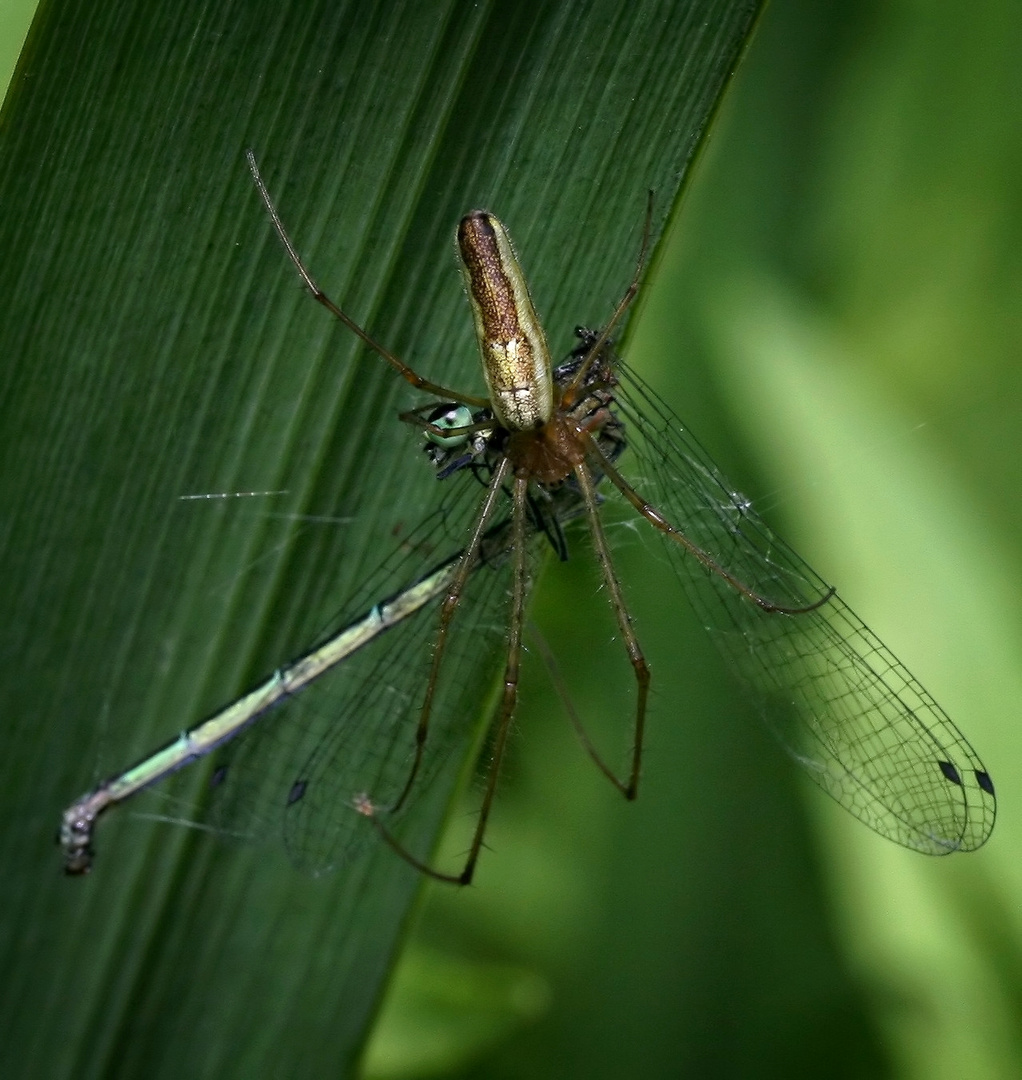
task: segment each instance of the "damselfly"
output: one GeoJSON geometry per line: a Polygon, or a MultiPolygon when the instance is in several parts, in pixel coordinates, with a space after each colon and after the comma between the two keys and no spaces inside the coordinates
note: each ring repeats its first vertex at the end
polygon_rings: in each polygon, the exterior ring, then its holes
{"type": "Polygon", "coordinates": [[[340,632],[210,719],[80,799],[64,813],[60,834],[68,873],[83,873],[91,867],[94,825],[101,812],[229,741],[280,703],[332,670],[334,715],[317,724],[270,778],[242,798],[246,803],[266,802],[296,861],[318,868],[335,863],[371,824],[402,857],[436,879],[463,884],[471,881],[484,839],[517,698],[525,605],[536,552],[547,545],[566,558],[565,527],[582,517],[635,680],[634,738],[626,773],[620,777],[586,744],[598,765],[628,800],[637,796],[650,676],[616,571],[600,514],[614,501],[656,530],[684,591],[784,747],[820,786],[860,820],[897,843],[933,855],[978,848],[988,838],[996,815],[992,780],[968,742],[931,696],[821,578],[765,524],[656,394],[619,358],[610,337],[636,293],[648,239],[650,214],[634,279],[602,332],[579,328],[579,346],[555,367],[504,225],[483,210],[467,214],[458,226],[458,240],[489,396],[465,395],[424,378],[382,346],[322,292],[300,260],[249,152],[249,167],[275,228],[310,294],[430,401],[400,416],[425,432],[440,508],[407,538],[375,577],[391,589],[351,615],[340,632]],[[495,632],[503,639],[504,673],[481,808],[463,867],[449,874],[428,866],[394,831],[433,766],[432,747],[454,741],[488,696],[472,657],[495,632]]]}

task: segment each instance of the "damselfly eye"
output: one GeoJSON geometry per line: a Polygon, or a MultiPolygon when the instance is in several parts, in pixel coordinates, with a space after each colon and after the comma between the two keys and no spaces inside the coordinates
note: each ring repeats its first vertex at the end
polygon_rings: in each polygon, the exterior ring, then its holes
{"type": "Polygon", "coordinates": [[[426,429],[426,436],[429,441],[444,449],[454,449],[467,444],[472,433],[466,430],[472,423],[472,412],[466,405],[445,406],[439,407],[427,416],[427,421],[432,427],[426,429]],[[432,428],[453,432],[449,435],[439,435],[432,428]]]}

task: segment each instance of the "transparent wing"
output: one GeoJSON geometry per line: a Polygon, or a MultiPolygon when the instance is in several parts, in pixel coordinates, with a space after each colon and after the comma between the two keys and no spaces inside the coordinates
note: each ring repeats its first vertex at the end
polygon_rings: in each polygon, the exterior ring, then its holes
{"type": "MultiPolygon", "coordinates": [[[[212,813],[215,824],[227,833],[254,840],[281,835],[291,860],[305,870],[322,873],[346,861],[377,836],[369,821],[355,810],[355,797],[366,793],[385,812],[401,793],[412,765],[416,732],[439,622],[439,596],[378,637],[229,744],[218,755],[212,813]]],[[[470,578],[451,628],[432,711],[425,756],[411,793],[398,814],[387,819],[388,829],[407,839],[401,828],[415,829],[413,807],[436,780],[460,765],[461,753],[490,700],[506,633],[508,529],[501,520],[489,530],[481,563],[470,578]]],[[[486,490],[468,471],[444,481],[444,500],[369,577],[338,620],[336,630],[362,618],[431,571],[458,557],[486,490]]]]}
{"type": "Polygon", "coordinates": [[[989,836],[996,812],[991,777],[962,733],[915,678],[836,594],[814,608],[830,591],[821,578],[771,530],[720,473],[706,453],[643,381],[621,364],[616,411],[625,426],[629,452],[621,461],[640,495],[730,574],[771,605],[808,611],[793,615],[765,610],[668,538],[664,541],[672,565],[698,614],[757,702],[768,725],[789,752],[827,793],[874,830],[904,846],[935,855],[978,848],[989,836]]]}

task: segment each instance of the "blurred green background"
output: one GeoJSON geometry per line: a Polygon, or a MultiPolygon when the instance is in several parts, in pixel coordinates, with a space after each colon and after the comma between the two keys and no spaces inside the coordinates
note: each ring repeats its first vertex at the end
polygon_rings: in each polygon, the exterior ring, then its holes
{"type": "MultiPolygon", "coordinates": [[[[654,715],[639,804],[621,807],[577,746],[551,690],[539,690],[520,718],[520,738],[478,887],[463,895],[434,888],[386,1018],[414,1047],[439,1036],[427,977],[440,942],[481,980],[469,1002],[446,1003],[456,1027],[485,995],[488,957],[497,987],[502,965],[520,965],[521,997],[539,1014],[516,1038],[456,1075],[1014,1077],[1022,1070],[1018,790],[1022,587],[1020,470],[1022,147],[1021,11],[1013,4],[830,4],[777,0],[770,5],[728,95],[653,279],[627,351],[735,481],[932,690],[983,755],[998,784],[1001,813],[989,847],[969,857],[925,859],[873,837],[802,780],[736,702],[707,645],[637,542],[625,542],[623,575],[641,598],[638,627],[655,668],[654,715]]],[[[584,579],[549,572],[535,614],[557,644],[582,639],[578,655],[562,663],[595,688],[582,710],[589,717],[612,696],[570,609],[584,579]]],[[[629,715],[622,702],[598,723],[610,746],[629,715]]]]}
{"type": "MultiPolygon", "coordinates": [[[[1016,794],[1022,775],[1014,731],[1022,686],[1020,627],[1019,322],[1022,13],[1014,4],[818,3],[777,0],[766,12],[734,80],[643,296],[626,351],[734,480],[938,698],[980,752],[997,783],[1002,813],[990,844],[976,855],[929,860],[880,840],[828,803],[759,730],[704,636],[637,537],[620,536],[620,565],[656,679],[643,791],[636,806],[624,805],[581,752],[539,663],[529,666],[513,751],[476,886],[461,892],[430,885],[368,1054],[369,1076],[1017,1077],[1022,1071],[1022,982],[1016,794]]],[[[626,744],[627,692],[598,664],[573,602],[592,580],[573,563],[547,568],[533,614],[571,678],[572,693],[602,746],[626,744]]],[[[471,803],[455,819],[447,851],[458,852],[471,803]]],[[[635,252],[624,244],[616,255],[627,269],[635,252]]],[[[26,940],[18,962],[30,964],[34,943],[26,940]]]]}

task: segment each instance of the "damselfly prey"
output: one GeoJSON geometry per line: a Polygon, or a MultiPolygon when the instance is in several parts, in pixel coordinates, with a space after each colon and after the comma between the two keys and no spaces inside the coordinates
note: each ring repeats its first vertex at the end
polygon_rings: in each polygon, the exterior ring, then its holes
{"type": "Polygon", "coordinates": [[[333,711],[254,797],[269,802],[298,861],[320,868],[338,860],[359,833],[377,831],[407,861],[439,880],[468,883],[481,850],[516,703],[525,606],[535,554],[547,545],[567,557],[566,527],[582,518],[635,682],[632,752],[621,777],[585,744],[601,768],[628,800],[638,791],[650,676],[620,585],[601,518],[609,508],[627,509],[654,529],[687,595],[780,742],[822,788],[872,829],[904,846],[932,854],[972,850],[986,842],[996,817],[993,781],[968,742],[924,688],[807,564],[773,533],[671,412],[617,354],[610,337],[635,295],[646,252],[650,214],[634,279],[602,332],[578,329],[579,346],[555,367],[506,229],[492,214],[475,210],[460,221],[457,238],[489,396],[463,394],[425,378],[383,347],[320,290],[293,246],[249,151],[251,173],[276,231],[310,294],[430,401],[400,416],[424,432],[440,505],[385,564],[391,591],[366,600],[329,639],[208,720],[79,800],[64,813],[60,833],[67,872],[84,873],[92,864],[95,821],[103,811],[226,743],[252,724],[274,725],[271,708],[331,672],[333,711]],[[432,747],[459,736],[485,705],[488,688],[471,659],[496,632],[503,641],[504,671],[482,801],[464,866],[450,873],[430,868],[396,831],[432,767],[432,747]],[[351,751],[353,727],[372,750],[351,751]]]}

